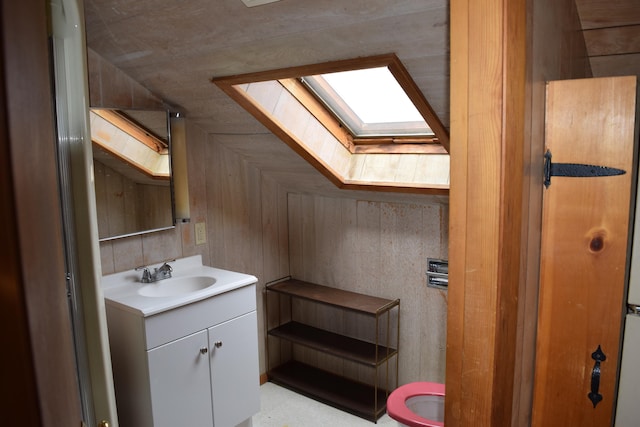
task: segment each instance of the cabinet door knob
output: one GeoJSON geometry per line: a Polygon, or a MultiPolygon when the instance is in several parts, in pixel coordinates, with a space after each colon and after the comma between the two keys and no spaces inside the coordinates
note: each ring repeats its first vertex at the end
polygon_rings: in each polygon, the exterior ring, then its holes
{"type": "Polygon", "coordinates": [[[106,421],[104,420],[99,423],[99,427],[109,427],[109,423],[106,421]]]}
{"type": "Polygon", "coordinates": [[[214,344],[216,348],[218,348],[222,347],[223,343],[222,341],[216,341],[214,344]]]}
{"type": "Polygon", "coordinates": [[[207,353],[208,352],[208,348],[207,347],[203,347],[200,349],[200,353],[203,355],[207,353]]]}

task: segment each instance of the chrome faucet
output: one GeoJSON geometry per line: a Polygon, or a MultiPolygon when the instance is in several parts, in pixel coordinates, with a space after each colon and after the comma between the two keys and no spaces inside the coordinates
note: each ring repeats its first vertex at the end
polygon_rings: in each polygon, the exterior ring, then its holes
{"type": "Polygon", "coordinates": [[[135,270],[143,269],[141,281],[143,283],[152,283],[163,279],[172,278],[171,273],[173,269],[168,263],[164,263],[161,267],[155,268],[153,274],[148,267],[140,267],[135,270]]]}

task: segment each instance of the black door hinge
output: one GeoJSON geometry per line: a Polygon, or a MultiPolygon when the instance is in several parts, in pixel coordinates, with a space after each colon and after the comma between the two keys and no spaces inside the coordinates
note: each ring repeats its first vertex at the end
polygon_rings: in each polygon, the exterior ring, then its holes
{"type": "Polygon", "coordinates": [[[625,170],[609,167],[585,164],[569,163],[552,163],[551,161],[552,155],[548,149],[544,156],[544,184],[547,189],[551,183],[551,176],[574,177],[591,177],[612,176],[626,174],[625,170]]]}

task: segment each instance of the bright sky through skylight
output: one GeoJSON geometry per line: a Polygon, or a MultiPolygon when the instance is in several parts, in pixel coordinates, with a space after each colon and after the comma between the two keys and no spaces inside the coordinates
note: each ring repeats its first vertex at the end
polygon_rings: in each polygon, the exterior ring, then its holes
{"type": "Polygon", "coordinates": [[[367,123],[425,122],[423,118],[391,73],[386,67],[375,68],[324,74],[323,77],[360,118],[362,122],[367,123]]]}

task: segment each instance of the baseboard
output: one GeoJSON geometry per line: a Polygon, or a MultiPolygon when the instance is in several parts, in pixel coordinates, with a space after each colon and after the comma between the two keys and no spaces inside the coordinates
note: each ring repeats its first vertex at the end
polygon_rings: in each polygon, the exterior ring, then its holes
{"type": "Polygon", "coordinates": [[[260,385],[262,385],[268,381],[268,377],[266,373],[264,373],[260,375],[260,385]]]}

